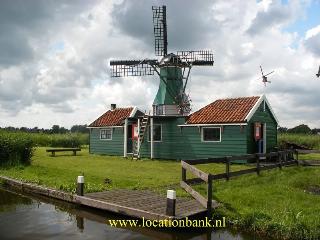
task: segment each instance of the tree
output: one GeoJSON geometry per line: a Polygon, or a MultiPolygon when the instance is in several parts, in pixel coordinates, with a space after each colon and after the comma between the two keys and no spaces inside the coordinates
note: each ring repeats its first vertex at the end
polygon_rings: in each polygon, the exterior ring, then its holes
{"type": "Polygon", "coordinates": [[[290,133],[308,134],[312,133],[311,132],[311,131],[310,127],[304,124],[300,124],[302,125],[299,125],[290,129],[289,128],[287,132],[290,133]]]}
{"type": "Polygon", "coordinates": [[[60,127],[59,125],[53,125],[51,129],[51,132],[55,134],[59,133],[60,127]]]}
{"type": "Polygon", "coordinates": [[[286,133],[288,130],[288,128],[284,127],[279,127],[278,130],[279,133],[286,133]]]}
{"type": "Polygon", "coordinates": [[[312,134],[319,134],[320,133],[320,129],[319,128],[315,128],[313,129],[312,130],[312,134]]]}
{"type": "Polygon", "coordinates": [[[87,125],[73,125],[71,128],[71,132],[76,133],[87,133],[90,131],[87,129],[87,125]]]}

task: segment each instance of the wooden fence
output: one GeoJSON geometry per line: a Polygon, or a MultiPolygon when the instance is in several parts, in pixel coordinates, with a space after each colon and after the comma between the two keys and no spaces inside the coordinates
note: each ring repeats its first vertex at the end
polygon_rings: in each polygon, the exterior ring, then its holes
{"type": "Polygon", "coordinates": [[[299,163],[300,164],[307,166],[320,166],[320,159],[316,160],[299,160],[299,155],[302,154],[319,153],[320,153],[320,150],[304,150],[296,149],[295,152],[296,158],[295,158],[299,163]]]}
{"type": "Polygon", "coordinates": [[[182,172],[182,179],[180,183],[181,187],[191,195],[202,205],[207,208],[209,216],[211,216],[212,208],[218,207],[218,203],[212,199],[213,180],[222,179],[228,180],[232,177],[238,176],[255,172],[259,175],[261,171],[276,168],[282,169],[283,166],[288,166],[298,164],[298,161],[294,159],[295,150],[284,150],[286,151],[273,152],[265,154],[254,154],[238,156],[230,156],[214,158],[199,159],[189,160],[181,160],[182,172]],[[206,164],[209,163],[225,163],[225,173],[215,174],[207,173],[195,167],[195,165],[202,164],[206,164]],[[247,160],[254,163],[254,167],[242,170],[234,171],[230,171],[230,163],[237,160],[247,160]],[[193,184],[205,183],[203,182],[207,183],[207,196],[206,198],[199,193],[190,186],[193,184]],[[188,170],[190,172],[197,178],[187,179],[186,174],[188,170]]]}

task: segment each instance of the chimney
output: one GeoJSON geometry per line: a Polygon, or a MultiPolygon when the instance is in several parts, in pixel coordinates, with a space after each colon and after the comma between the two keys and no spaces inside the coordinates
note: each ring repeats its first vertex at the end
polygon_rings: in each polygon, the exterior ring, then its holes
{"type": "Polygon", "coordinates": [[[116,104],[111,104],[111,110],[115,110],[116,108],[116,104]]]}

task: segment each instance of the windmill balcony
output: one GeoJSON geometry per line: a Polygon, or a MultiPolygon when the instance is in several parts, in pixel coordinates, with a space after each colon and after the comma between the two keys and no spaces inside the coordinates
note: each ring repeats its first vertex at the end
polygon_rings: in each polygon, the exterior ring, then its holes
{"type": "Polygon", "coordinates": [[[179,112],[178,105],[153,105],[153,115],[156,116],[180,116],[181,114],[179,112]]]}

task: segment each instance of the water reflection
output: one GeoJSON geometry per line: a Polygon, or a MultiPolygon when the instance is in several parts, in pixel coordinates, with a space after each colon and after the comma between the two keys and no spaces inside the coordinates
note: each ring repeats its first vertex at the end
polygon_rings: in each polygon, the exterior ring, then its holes
{"type": "Polygon", "coordinates": [[[112,214],[67,203],[57,200],[53,200],[45,197],[33,196],[25,196],[10,192],[0,188],[0,239],[57,239],[135,239],[173,239],[177,240],[182,239],[202,240],[207,239],[243,239],[248,240],[255,239],[251,236],[247,236],[231,232],[226,230],[212,231],[212,229],[183,229],[177,230],[146,228],[115,228],[107,225],[108,219],[123,219],[123,216],[112,214]]]}

